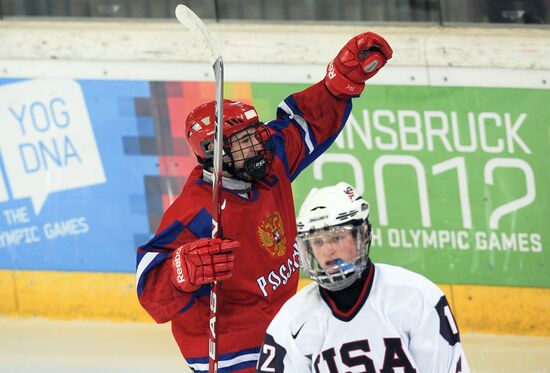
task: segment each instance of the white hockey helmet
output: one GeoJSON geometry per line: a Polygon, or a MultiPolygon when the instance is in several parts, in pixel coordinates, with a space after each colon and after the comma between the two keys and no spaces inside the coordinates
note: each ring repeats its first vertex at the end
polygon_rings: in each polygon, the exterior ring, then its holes
{"type": "Polygon", "coordinates": [[[313,189],[306,198],[301,207],[297,219],[297,227],[298,233],[297,240],[301,265],[304,271],[321,286],[332,291],[344,289],[358,279],[367,265],[371,239],[371,227],[369,221],[369,204],[347,183],[341,182],[336,185],[318,189],[313,189]]]}

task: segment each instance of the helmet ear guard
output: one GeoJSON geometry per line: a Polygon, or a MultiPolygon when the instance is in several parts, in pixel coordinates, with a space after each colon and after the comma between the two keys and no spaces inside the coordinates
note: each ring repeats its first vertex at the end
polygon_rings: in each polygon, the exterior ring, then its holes
{"type": "Polygon", "coordinates": [[[204,139],[206,140],[202,141],[200,145],[203,153],[204,155],[204,159],[212,159],[214,155],[213,144],[213,140],[209,139],[204,139]]]}

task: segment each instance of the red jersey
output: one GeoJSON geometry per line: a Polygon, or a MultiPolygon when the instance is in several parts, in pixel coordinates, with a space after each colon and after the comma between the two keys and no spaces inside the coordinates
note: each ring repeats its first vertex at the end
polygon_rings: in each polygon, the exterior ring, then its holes
{"type": "MultiPolygon", "coordinates": [[[[219,373],[254,371],[267,326],[282,306],[296,291],[299,275],[298,253],[295,246],[296,226],[291,184],[301,171],[329,147],[342,129],[351,110],[351,100],[333,97],[321,81],[305,90],[288,97],[278,106],[277,119],[268,123],[275,148],[275,155],[270,175],[253,185],[249,193],[245,196],[223,188],[222,235],[240,242],[242,246],[236,251],[232,278],[221,283],[218,301],[218,369],[219,373]]],[[[171,253],[180,246],[201,237],[211,237],[212,223],[212,185],[202,179],[203,171],[199,166],[192,171],[180,195],[164,214],[156,235],[146,244],[138,248],[136,277],[139,302],[158,323],[171,321],[173,334],[185,359],[196,372],[208,371],[208,329],[210,285],[205,285],[192,293],[179,291],[171,283],[171,253]]]]}

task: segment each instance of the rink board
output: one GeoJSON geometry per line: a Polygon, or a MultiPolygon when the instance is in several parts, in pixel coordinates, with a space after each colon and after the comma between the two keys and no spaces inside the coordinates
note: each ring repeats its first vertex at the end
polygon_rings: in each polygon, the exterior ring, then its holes
{"type": "MultiPolygon", "coordinates": [[[[373,260],[399,265],[421,273],[437,283],[447,284],[449,297],[464,328],[488,332],[548,334],[549,327],[543,318],[548,302],[549,238],[545,228],[550,218],[549,160],[547,156],[550,134],[547,118],[550,89],[436,86],[371,85],[355,103],[349,122],[328,153],[303,172],[293,185],[298,206],[310,189],[344,180],[356,186],[370,202],[374,228],[373,260]]],[[[214,96],[214,83],[190,81],[180,82],[50,79],[0,79],[0,126],[4,135],[0,138],[0,285],[2,313],[67,318],[147,319],[136,303],[132,274],[135,267],[135,247],[147,241],[156,228],[163,211],[177,196],[195,162],[184,141],[182,124],[189,110],[214,96]]],[[[276,105],[289,93],[302,89],[305,84],[229,82],[226,86],[226,98],[254,103],[263,119],[273,118],[276,105]]]]}
{"type": "MultiPolygon", "coordinates": [[[[135,277],[128,274],[45,272],[40,271],[0,271],[0,313],[8,316],[29,317],[39,316],[54,319],[84,319],[126,321],[153,322],[140,306],[135,295],[135,277]]],[[[547,316],[550,302],[550,289],[544,289],[473,285],[438,284],[447,297],[462,332],[543,336],[550,336],[550,321],[547,316]]],[[[309,283],[310,279],[301,279],[299,288],[309,283]]]]}

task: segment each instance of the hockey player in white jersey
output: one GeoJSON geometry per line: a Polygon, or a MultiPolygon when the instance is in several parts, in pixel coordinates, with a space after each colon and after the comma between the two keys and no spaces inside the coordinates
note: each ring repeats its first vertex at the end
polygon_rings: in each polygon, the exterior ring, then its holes
{"type": "Polygon", "coordinates": [[[334,186],[313,190],[304,201],[298,216],[298,243],[301,265],[314,281],[286,302],[268,328],[256,370],[263,373],[344,372],[466,373],[470,370],[460,341],[459,331],[446,298],[438,287],[423,276],[397,266],[372,263],[369,258],[371,239],[371,226],[369,222],[369,204],[347,183],[339,183],[334,186]]]}

